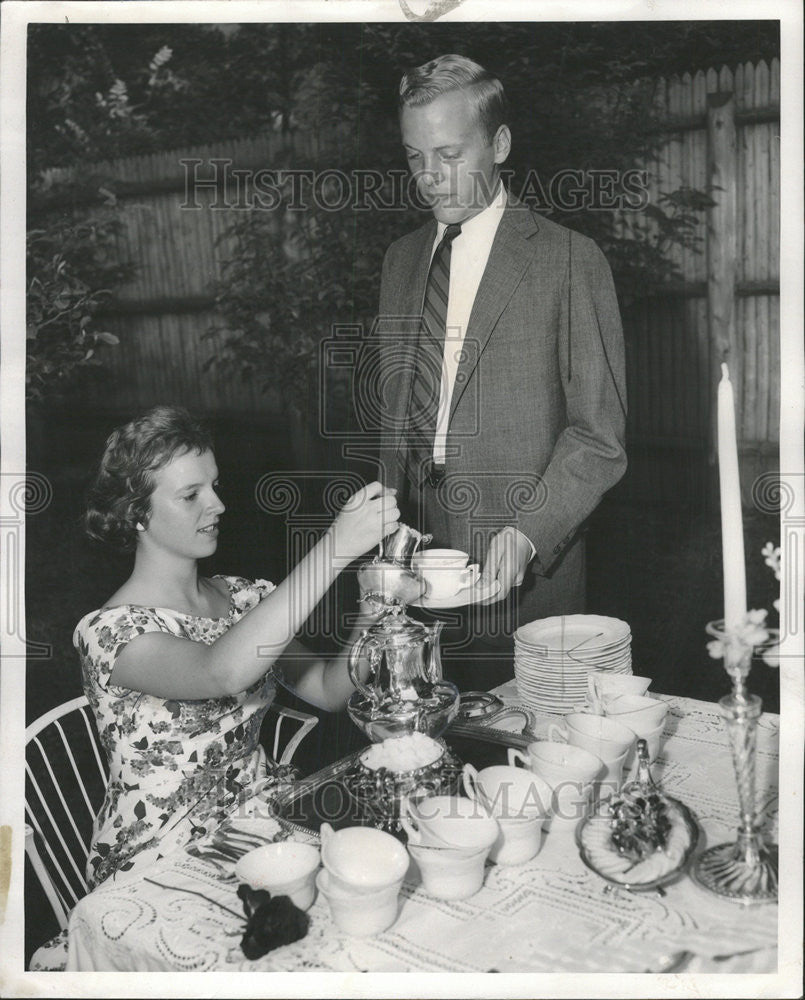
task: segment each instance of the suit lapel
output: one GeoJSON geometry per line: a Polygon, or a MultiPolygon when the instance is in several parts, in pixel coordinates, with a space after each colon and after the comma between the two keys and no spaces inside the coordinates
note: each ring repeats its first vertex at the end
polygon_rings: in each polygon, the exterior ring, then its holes
{"type": "Polygon", "coordinates": [[[430,264],[430,253],[436,233],[436,222],[432,220],[416,233],[407,257],[395,275],[396,283],[392,300],[392,315],[388,319],[380,318],[380,322],[389,324],[387,332],[386,351],[388,362],[387,371],[393,368],[395,377],[386,382],[386,401],[389,413],[395,415],[392,424],[392,445],[396,451],[401,447],[404,425],[415,367],[414,357],[418,347],[418,340],[425,286],[430,264]],[[409,361],[405,364],[399,364],[402,346],[409,361]]]}
{"type": "Polygon", "coordinates": [[[451,403],[450,418],[451,419],[477,365],[496,323],[523,277],[536,250],[535,242],[530,239],[538,232],[538,225],[530,210],[510,196],[508,205],[500,222],[474,302],[467,328],[465,342],[468,346],[459,365],[451,403]]]}

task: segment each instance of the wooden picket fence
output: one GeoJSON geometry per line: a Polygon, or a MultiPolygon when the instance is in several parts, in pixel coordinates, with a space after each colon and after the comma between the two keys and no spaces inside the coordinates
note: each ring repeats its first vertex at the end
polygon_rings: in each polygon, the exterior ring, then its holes
{"type": "MultiPolygon", "coordinates": [[[[630,441],[637,451],[706,457],[712,437],[712,415],[719,360],[727,358],[735,384],[743,451],[756,458],[758,470],[774,465],[779,438],[780,366],[779,331],[779,128],[780,64],[772,61],[655,80],[655,99],[663,121],[663,139],[656,157],[646,164],[650,201],[683,186],[710,192],[717,205],[702,218],[703,242],[698,250],[671,250],[679,279],[623,309],[627,343],[630,441]]],[[[277,411],[279,399],[203,366],[218,345],[203,336],[215,320],[212,296],[227,249],[219,240],[239,209],[224,206],[220,188],[197,190],[190,200],[185,186],[189,169],[208,177],[214,160],[228,160],[239,170],[310,163],[342,141],[338,134],[297,133],[256,138],[99,163],[98,173],[115,179],[126,225],[120,253],[138,266],[107,326],[120,336],[120,346],[107,352],[111,378],[87,394],[87,406],[100,412],[132,413],[159,401],[174,400],[201,412],[266,417],[277,411]]],[[[291,218],[275,213],[279,232],[292,224],[291,218]]],[[[619,220],[623,227],[640,224],[632,217],[619,220]]]]}
{"type": "Polygon", "coordinates": [[[648,168],[650,201],[681,186],[709,192],[718,206],[707,214],[705,238],[698,252],[674,247],[670,252],[681,279],[645,301],[626,315],[631,421],[636,439],[672,447],[707,447],[719,360],[727,360],[736,389],[739,430],[745,451],[773,455],[779,442],[780,368],[779,331],[779,230],[780,157],[779,140],[780,65],[776,58],[770,65],[746,63],[733,72],[726,68],[657,81],[656,99],[666,118],[667,140],[648,168]],[[733,142],[721,143],[708,134],[708,115],[722,114],[717,134],[733,129],[733,142]]]}

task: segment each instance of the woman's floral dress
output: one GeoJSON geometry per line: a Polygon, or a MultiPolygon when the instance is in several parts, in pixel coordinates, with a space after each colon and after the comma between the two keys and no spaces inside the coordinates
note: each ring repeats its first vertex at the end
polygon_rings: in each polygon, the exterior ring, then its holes
{"type": "Polygon", "coordinates": [[[113,874],[145,866],[207,832],[253,795],[265,771],[266,759],[259,742],[261,722],[276,693],[271,669],[251,687],[237,695],[203,700],[166,700],[116,685],[111,674],[118,654],[137,635],[158,631],[210,645],[275,588],[271,583],[223,576],[230,590],[230,611],[224,618],[210,619],[161,608],[125,605],[92,611],[77,624],[73,640],[81,658],[84,691],[95,714],[101,742],[109,762],[110,778],[103,804],[95,821],[87,866],[87,879],[90,890],[113,874]]]}

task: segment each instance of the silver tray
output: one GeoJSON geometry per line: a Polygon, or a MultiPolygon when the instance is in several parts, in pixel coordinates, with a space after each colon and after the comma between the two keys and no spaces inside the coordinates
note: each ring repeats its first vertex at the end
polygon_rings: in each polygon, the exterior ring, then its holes
{"type": "MultiPolygon", "coordinates": [[[[364,747],[331,764],[279,794],[271,803],[272,814],[286,830],[316,837],[321,823],[327,821],[335,828],[350,825],[380,825],[395,833],[394,815],[392,810],[388,816],[378,817],[376,811],[354,794],[354,777],[364,771],[359,759],[365,751],[364,747]]],[[[439,740],[446,743],[453,759],[480,767],[493,763],[507,763],[507,749],[513,747],[524,750],[533,739],[533,734],[518,734],[481,725],[461,722],[452,724],[439,740]]]]}

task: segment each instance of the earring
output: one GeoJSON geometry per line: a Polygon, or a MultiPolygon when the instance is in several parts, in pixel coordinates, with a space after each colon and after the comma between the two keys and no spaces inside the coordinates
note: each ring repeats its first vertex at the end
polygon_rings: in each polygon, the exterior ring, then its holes
{"type": "Polygon", "coordinates": [[[144,531],[145,529],[144,525],[140,522],[136,522],[136,530],[140,531],[144,531]]]}

